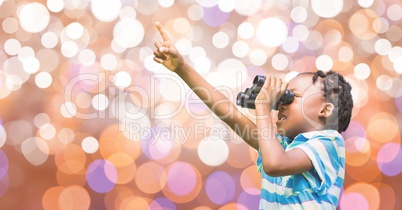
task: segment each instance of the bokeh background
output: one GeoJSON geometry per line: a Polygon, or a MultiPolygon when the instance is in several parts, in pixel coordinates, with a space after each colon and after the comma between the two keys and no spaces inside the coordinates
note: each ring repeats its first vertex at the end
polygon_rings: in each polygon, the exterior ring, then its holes
{"type": "MultiPolygon", "coordinates": [[[[330,0],[232,1],[218,0],[50,0],[46,1],[0,0],[0,210],[39,209],[257,209],[259,197],[261,177],[256,170],[256,152],[251,149],[214,116],[177,76],[153,61],[154,40],[162,40],[153,25],[156,20],[162,23],[187,61],[210,82],[234,101],[237,93],[248,87],[256,74],[274,74],[290,80],[297,72],[332,69],[343,74],[352,85],[354,102],[353,117],[347,131],[343,133],[346,143],[346,174],[338,209],[402,209],[402,151],[400,130],[402,126],[402,23],[402,2],[398,0],[362,0],[354,1],[330,0]]],[[[242,110],[252,118],[252,111],[242,110]]]]}

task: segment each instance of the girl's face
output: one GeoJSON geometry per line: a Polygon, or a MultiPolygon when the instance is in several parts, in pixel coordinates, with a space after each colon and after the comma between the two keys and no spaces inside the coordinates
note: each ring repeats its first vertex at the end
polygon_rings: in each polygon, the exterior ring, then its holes
{"type": "Polygon", "coordinates": [[[292,103],[288,105],[279,105],[278,120],[276,123],[277,124],[278,132],[292,139],[297,135],[305,132],[318,130],[322,128],[322,121],[320,124],[320,120],[319,113],[322,111],[323,105],[326,102],[322,91],[321,84],[318,80],[314,85],[312,82],[312,75],[308,74],[304,74],[296,77],[289,82],[288,89],[294,93],[295,95],[294,99],[292,103]]]}

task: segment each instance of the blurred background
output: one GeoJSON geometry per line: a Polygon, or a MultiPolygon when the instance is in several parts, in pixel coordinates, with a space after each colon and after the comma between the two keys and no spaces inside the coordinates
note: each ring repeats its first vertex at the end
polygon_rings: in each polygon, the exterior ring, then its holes
{"type": "MultiPolygon", "coordinates": [[[[261,177],[255,166],[257,154],[214,116],[177,76],[153,61],[154,40],[162,40],[152,23],[159,20],[169,33],[176,46],[190,64],[205,78],[234,101],[238,92],[250,86],[255,74],[274,74],[289,80],[299,72],[332,69],[344,75],[353,87],[354,106],[352,119],[347,131],[343,133],[346,144],[346,170],[344,187],[341,193],[339,209],[402,209],[402,151],[400,130],[402,126],[402,2],[398,0],[363,0],[353,1],[331,0],[232,1],[216,0],[50,0],[46,1],[0,0],[0,210],[37,209],[222,209],[258,209],[261,177]]],[[[251,118],[252,111],[243,109],[251,118]]]]}

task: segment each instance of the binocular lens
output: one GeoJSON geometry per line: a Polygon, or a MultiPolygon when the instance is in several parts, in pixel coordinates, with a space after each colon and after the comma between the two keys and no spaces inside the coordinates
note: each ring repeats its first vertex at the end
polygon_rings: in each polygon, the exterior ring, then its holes
{"type": "MultiPolygon", "coordinates": [[[[255,100],[262,87],[265,82],[266,77],[261,75],[258,75],[254,78],[252,87],[246,89],[245,92],[241,92],[238,94],[236,104],[246,108],[255,109],[255,100]]],[[[288,90],[285,91],[285,92],[272,108],[272,109],[277,110],[280,104],[287,105],[292,103],[294,98],[294,93],[288,90]]]]}
{"type": "Polygon", "coordinates": [[[285,92],[278,101],[272,108],[272,109],[277,110],[278,110],[279,105],[287,105],[292,103],[294,99],[294,93],[288,90],[285,91],[285,92]]]}

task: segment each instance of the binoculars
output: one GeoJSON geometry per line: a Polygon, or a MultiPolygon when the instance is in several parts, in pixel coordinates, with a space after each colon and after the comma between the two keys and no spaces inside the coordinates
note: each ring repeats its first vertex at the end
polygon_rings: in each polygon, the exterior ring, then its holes
{"type": "MultiPolygon", "coordinates": [[[[266,80],[266,77],[261,75],[257,75],[253,80],[253,84],[250,88],[246,88],[245,92],[240,92],[237,97],[237,101],[236,104],[241,106],[242,107],[251,109],[255,109],[255,101],[257,96],[266,80]]],[[[290,104],[293,102],[294,98],[294,93],[288,90],[285,91],[285,92],[272,108],[272,109],[277,110],[278,110],[278,106],[281,104],[290,104]]]]}

